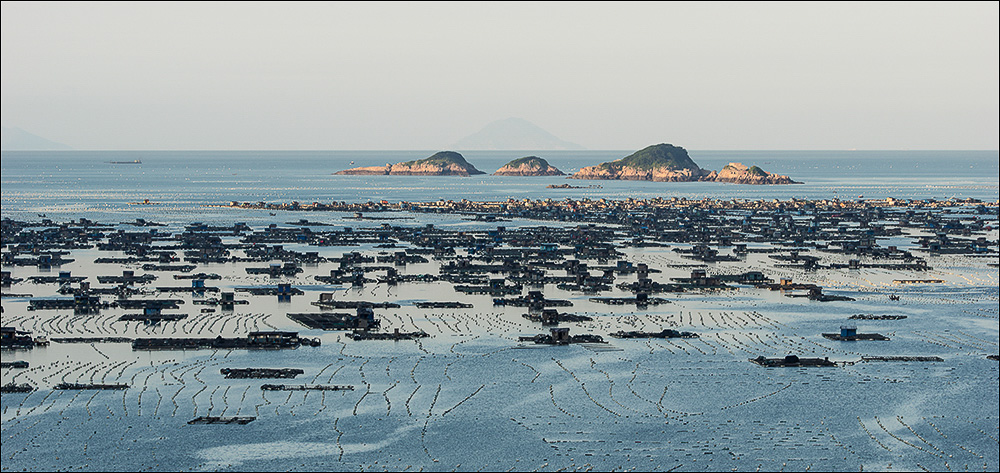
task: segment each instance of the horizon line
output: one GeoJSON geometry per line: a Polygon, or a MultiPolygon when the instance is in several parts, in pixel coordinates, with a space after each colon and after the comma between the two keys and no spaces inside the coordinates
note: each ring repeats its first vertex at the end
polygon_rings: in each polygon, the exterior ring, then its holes
{"type": "MultiPolygon", "coordinates": [[[[423,148],[373,149],[349,149],[319,148],[299,149],[291,148],[275,149],[231,148],[227,149],[215,148],[144,149],[140,148],[118,149],[0,149],[0,152],[55,152],[62,153],[85,152],[332,152],[429,152],[451,151],[466,152],[522,152],[526,151],[537,152],[612,152],[631,151],[625,148],[615,149],[550,150],[542,149],[473,149],[443,148],[439,149],[423,148]]],[[[909,148],[813,148],[806,149],[800,148],[694,148],[681,147],[689,151],[772,151],[838,151],[843,152],[892,151],[896,152],[911,151],[1000,151],[1000,149],[968,148],[927,148],[923,149],[909,148]]]]}

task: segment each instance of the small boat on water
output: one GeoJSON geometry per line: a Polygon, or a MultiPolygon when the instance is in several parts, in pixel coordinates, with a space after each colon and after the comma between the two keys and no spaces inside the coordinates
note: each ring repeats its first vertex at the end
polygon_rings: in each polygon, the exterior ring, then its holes
{"type": "Polygon", "coordinates": [[[128,205],[160,205],[160,203],[158,202],[153,202],[148,199],[144,199],[143,201],[135,202],[129,202],[128,205]]]}
{"type": "Polygon", "coordinates": [[[137,160],[129,161],[108,161],[109,164],[142,164],[141,159],[135,159],[137,160]]]}

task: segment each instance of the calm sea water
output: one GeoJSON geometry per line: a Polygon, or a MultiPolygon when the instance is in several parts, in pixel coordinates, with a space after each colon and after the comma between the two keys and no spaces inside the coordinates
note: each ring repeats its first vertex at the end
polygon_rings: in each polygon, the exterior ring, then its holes
{"type": "MultiPolygon", "coordinates": [[[[87,317],[59,311],[27,311],[28,297],[4,298],[3,324],[54,336],[237,336],[256,329],[294,330],[323,340],[322,347],[282,351],[134,352],[124,343],[58,344],[28,352],[3,352],[3,361],[29,360],[29,370],[3,369],[2,382],[28,382],[40,388],[31,394],[3,394],[0,470],[235,471],[500,471],[635,470],[668,471],[874,471],[996,471],[1000,463],[999,366],[985,356],[998,352],[998,275],[994,259],[929,256],[930,272],[876,270],[803,272],[775,268],[766,255],[752,255],[745,261],[710,265],[712,274],[759,269],[770,275],[823,285],[827,293],[849,295],[857,301],[819,303],[758,289],[668,295],[671,304],[641,310],[592,303],[587,295],[546,287],[546,296],[573,301],[572,311],[594,316],[595,322],[571,325],[572,331],[605,334],[618,330],[674,328],[701,333],[698,340],[611,340],[610,349],[579,346],[518,349],[517,337],[545,331],[521,318],[522,309],[492,306],[489,296],[464,296],[445,283],[364,286],[360,289],[319,285],[311,277],[337,267],[333,262],[308,267],[299,278],[282,278],[307,292],[286,304],[261,295],[232,313],[199,314],[193,296],[183,295],[186,321],[155,326],[118,322],[122,308],[87,317]],[[357,343],[338,333],[303,329],[284,314],[311,311],[319,292],[335,292],[338,299],[396,301],[403,308],[377,311],[387,327],[425,330],[433,336],[418,343],[357,343]],[[270,380],[223,380],[220,368],[298,367],[306,371],[294,383],[355,384],[354,392],[264,392],[259,387],[270,380]],[[827,369],[764,369],[746,359],[790,353],[852,361],[863,355],[935,355],[944,363],[862,363],[827,369]],[[860,313],[907,315],[900,321],[861,321],[858,331],[886,333],[891,342],[832,342],[821,337],[860,313]],[[127,383],[126,392],[54,391],[51,386],[59,381],[127,383]],[[258,417],[248,425],[190,426],[187,421],[202,415],[258,417]],[[424,300],[458,300],[475,304],[474,309],[420,310],[411,303],[424,300]],[[941,279],[944,283],[899,285],[893,279],[941,279]]],[[[340,219],[344,215],[212,208],[203,206],[232,201],[396,201],[655,197],[784,199],[791,198],[998,198],[998,152],[690,151],[696,163],[712,170],[736,160],[806,182],[795,186],[751,186],[711,183],[568,181],[563,178],[334,176],[335,170],[427,157],[431,151],[351,152],[190,152],[2,152],[2,216],[37,221],[40,213],[56,221],[84,217],[112,224],[142,218],[169,223],[168,232],[193,221],[261,225],[305,218],[352,226],[379,225],[340,219]],[[567,183],[601,189],[550,190],[545,185],[567,183]],[[140,158],[142,165],[109,164],[140,158]],[[159,205],[129,205],[146,198],[159,205]]],[[[625,151],[519,153],[470,152],[463,155],[479,169],[490,173],[511,159],[535,153],[566,172],[627,155],[625,151]]],[[[664,270],[654,280],[688,276],[687,261],[669,248],[626,248],[626,259],[664,270]]],[[[222,273],[221,289],[275,284],[276,280],[246,274],[247,263],[202,264],[198,271],[222,273]]],[[[93,264],[97,250],[76,250],[63,270],[90,277],[139,268],[93,264]]],[[[486,225],[451,216],[421,215],[394,224],[486,225]]],[[[23,282],[9,291],[54,298],[56,286],[23,282]]],[[[318,248],[324,257],[347,251],[379,251],[369,246],[318,248]]],[[[438,263],[407,265],[404,274],[434,273],[438,263]]],[[[33,267],[16,267],[14,277],[53,274],[33,267]]],[[[881,243],[913,248],[909,237],[881,243]]],[[[181,285],[164,273],[155,285],[181,285]]],[[[291,249],[314,252],[317,248],[290,244],[291,249]]]]}
{"type": "MultiPolygon", "coordinates": [[[[878,198],[886,197],[926,199],[975,198],[990,201],[998,200],[998,151],[689,151],[693,159],[703,168],[716,170],[733,161],[758,165],[770,172],[787,175],[806,184],[789,186],[756,186],[715,183],[673,183],[567,180],[562,177],[521,178],[483,175],[465,178],[394,176],[333,176],[336,171],[357,166],[379,165],[427,157],[432,151],[133,151],[2,152],[2,215],[20,218],[38,213],[121,218],[153,212],[165,219],[174,214],[189,216],[192,208],[231,201],[310,202],[387,200],[392,201],[539,199],[656,197],[778,199],[878,198]],[[546,185],[568,183],[576,185],[601,185],[600,189],[547,190],[546,185]],[[154,209],[127,205],[145,199],[162,204],[154,209]],[[108,161],[128,161],[141,159],[142,165],[112,164],[108,161]]],[[[568,174],[585,166],[625,157],[629,151],[554,151],[520,152],[476,151],[463,153],[467,160],[479,169],[490,174],[511,159],[527,155],[539,155],[568,174]]],[[[219,214],[202,210],[205,221],[219,214]]]]}

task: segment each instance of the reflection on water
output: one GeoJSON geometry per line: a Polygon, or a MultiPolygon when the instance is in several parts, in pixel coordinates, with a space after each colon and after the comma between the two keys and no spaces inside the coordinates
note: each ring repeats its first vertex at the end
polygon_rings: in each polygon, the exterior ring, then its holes
{"type": "MultiPolygon", "coordinates": [[[[643,310],[594,304],[587,295],[546,288],[547,295],[573,301],[572,312],[594,316],[595,321],[570,325],[572,332],[605,334],[624,329],[654,330],[672,328],[698,332],[701,339],[611,340],[611,350],[585,346],[519,348],[517,337],[545,331],[522,318],[523,308],[493,307],[489,296],[464,296],[444,283],[334,287],[310,283],[311,275],[328,273],[332,262],[309,266],[297,279],[247,276],[244,263],[208,264],[198,269],[223,275],[220,287],[260,286],[286,280],[308,292],[282,304],[275,297],[242,295],[252,302],[231,312],[198,313],[190,295],[181,296],[188,319],[153,326],[116,320],[125,310],[113,309],[89,317],[51,311],[29,312],[24,299],[4,299],[4,323],[51,336],[239,336],[254,330],[290,330],[322,339],[322,347],[274,351],[134,352],[123,343],[58,344],[25,352],[3,352],[3,360],[29,360],[29,370],[3,369],[3,382],[28,382],[41,388],[33,394],[3,394],[3,470],[81,468],[86,470],[189,469],[413,469],[556,470],[562,468],[693,470],[808,468],[830,470],[923,466],[936,469],[958,464],[996,470],[995,441],[998,416],[996,400],[998,363],[984,358],[997,348],[997,270],[960,257],[931,258],[932,272],[908,276],[945,279],[945,284],[901,286],[892,281],[908,275],[880,270],[806,273],[772,268],[764,255],[751,255],[746,263],[717,263],[715,269],[759,268],[857,298],[853,303],[815,303],[760,289],[666,295],[672,303],[643,310]],[[308,330],[285,317],[289,312],[310,312],[319,292],[334,292],[337,300],[397,300],[403,307],[376,311],[388,329],[424,330],[433,336],[419,341],[355,342],[340,333],[308,330]],[[295,383],[354,385],[354,392],[272,392],[259,389],[271,380],[228,380],[218,372],[226,367],[297,367],[306,371],[295,383]],[[765,369],[745,361],[755,356],[782,356],[791,353],[855,362],[862,356],[913,354],[942,356],[943,363],[860,363],[831,369],[765,369]],[[908,315],[901,321],[859,321],[859,331],[877,331],[892,337],[891,342],[833,342],[818,335],[835,330],[856,312],[908,315]],[[127,391],[52,391],[50,386],[62,382],[127,382],[127,391]],[[185,422],[201,415],[257,417],[251,424],[192,426],[185,422]],[[476,304],[474,309],[416,309],[412,301],[462,300],[476,304]],[[889,293],[900,295],[900,303],[889,302],[889,293]]],[[[687,275],[686,261],[667,248],[625,249],[627,259],[662,269],[657,281],[687,275]]],[[[121,267],[91,264],[98,251],[80,251],[65,269],[77,274],[115,274],[121,267]]],[[[55,287],[23,284],[17,290],[47,297],[55,287]]],[[[403,273],[422,274],[436,270],[436,262],[406,266],[403,273]]],[[[357,248],[310,248],[330,257],[357,248]]],[[[18,268],[18,277],[35,274],[18,268]]]]}

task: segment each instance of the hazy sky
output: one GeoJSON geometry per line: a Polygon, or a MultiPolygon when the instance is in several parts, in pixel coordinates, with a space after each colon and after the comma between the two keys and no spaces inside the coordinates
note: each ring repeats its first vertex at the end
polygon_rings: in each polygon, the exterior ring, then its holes
{"type": "Polygon", "coordinates": [[[441,149],[495,120],[519,116],[560,137],[592,149],[630,150],[661,142],[697,149],[998,149],[998,107],[998,3],[647,3],[233,3],[54,3],[2,2],[2,123],[81,149],[441,149]]]}

